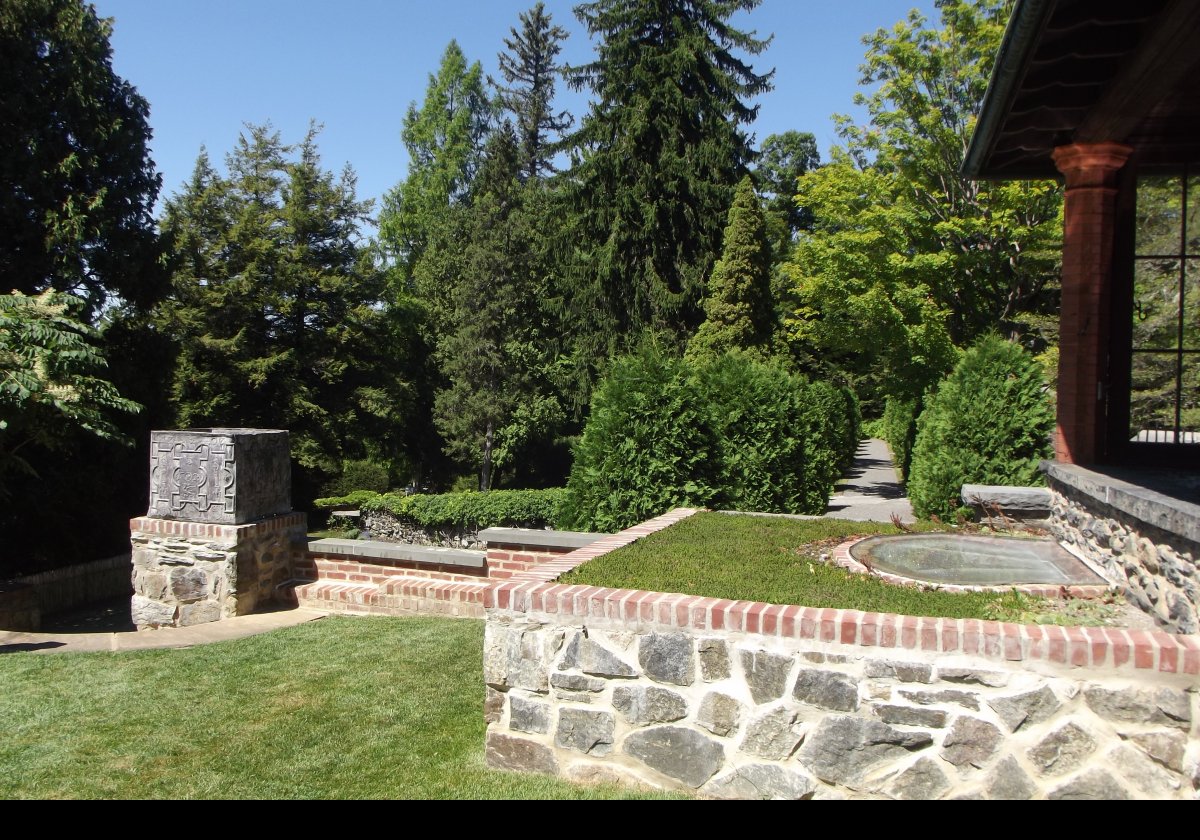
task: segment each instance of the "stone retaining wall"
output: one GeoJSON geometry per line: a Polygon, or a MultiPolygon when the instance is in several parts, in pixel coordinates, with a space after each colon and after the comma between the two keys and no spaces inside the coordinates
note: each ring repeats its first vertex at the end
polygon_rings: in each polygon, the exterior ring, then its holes
{"type": "Polygon", "coordinates": [[[130,570],[131,555],[127,553],[108,558],[46,571],[17,578],[17,582],[29,585],[34,590],[39,610],[43,616],[65,611],[83,605],[129,595],[131,591],[130,570]]]}
{"type": "Polygon", "coordinates": [[[290,513],[242,525],[221,525],[142,517],[131,520],[133,581],[132,620],[140,628],[165,626],[189,626],[253,612],[257,608],[276,599],[279,587],[293,577],[293,554],[305,546],[306,516],[302,513],[290,513]]]}
{"type": "MultiPolygon", "coordinates": [[[[815,798],[1196,798],[1200,782],[1200,638],[1101,628],[1061,628],[814,609],[671,594],[552,584],[551,577],[605,550],[597,544],[522,575],[526,580],[495,583],[483,594],[487,615],[484,659],[488,764],[582,780],[617,779],[720,797],[815,798]]],[[[639,526],[639,537],[691,513],[680,511],[639,526]]]]}

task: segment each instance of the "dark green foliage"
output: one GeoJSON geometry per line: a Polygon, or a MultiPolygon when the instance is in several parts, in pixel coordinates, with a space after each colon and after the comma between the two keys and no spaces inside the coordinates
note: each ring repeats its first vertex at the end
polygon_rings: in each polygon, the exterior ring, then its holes
{"type": "MultiPolygon", "coordinates": [[[[429,529],[449,527],[470,530],[495,527],[545,528],[555,526],[565,493],[562,488],[540,490],[498,490],[483,492],[408,495],[392,493],[366,498],[358,493],[351,496],[365,510],[385,511],[416,526],[429,529]]],[[[345,499],[322,499],[320,507],[332,507],[345,503],[345,499]]]]}
{"type": "Polygon", "coordinates": [[[760,188],[768,197],[767,208],[772,239],[778,255],[785,255],[797,233],[812,228],[813,216],[810,208],[800,206],[796,200],[799,178],[821,165],[814,134],[792,130],[770,135],[763,141],[755,173],[760,188]]]}
{"type": "Polygon", "coordinates": [[[902,480],[906,478],[910,469],[913,446],[915,442],[920,401],[913,399],[904,399],[889,397],[886,401],[883,415],[880,422],[880,435],[888,444],[891,450],[895,466],[902,480]]]}
{"type": "Polygon", "coordinates": [[[616,531],[679,506],[707,506],[719,498],[724,470],[719,458],[719,440],[713,427],[711,410],[698,393],[690,366],[679,359],[667,356],[647,342],[637,353],[616,362],[593,398],[590,416],[576,451],[562,516],[565,526],[585,530],[616,531]]]}
{"type": "Polygon", "coordinates": [[[31,295],[50,287],[78,295],[87,305],[80,319],[88,323],[114,297],[140,308],[150,304],[163,292],[166,280],[156,266],[157,249],[151,212],[161,183],[149,154],[148,105],[134,87],[113,72],[110,46],[111,22],[98,19],[94,7],[79,0],[6,0],[0,4],[0,274],[0,291],[18,290],[31,295]]]}
{"type": "Polygon", "coordinates": [[[806,503],[802,512],[816,514],[824,512],[830,491],[857,449],[860,433],[856,405],[846,389],[821,380],[808,385],[805,395],[806,407],[807,437],[810,442],[809,453],[805,466],[806,503]]]}
{"type": "Polygon", "coordinates": [[[769,353],[775,326],[775,316],[771,287],[771,251],[764,214],[750,177],[746,176],[738,185],[728,216],[728,224],[724,232],[722,256],[714,268],[703,304],[705,320],[688,344],[688,356],[694,359],[712,359],[732,350],[747,350],[762,358],[769,353]]]}
{"type": "Polygon", "coordinates": [[[984,337],[968,350],[950,375],[937,388],[920,416],[907,487],[916,515],[923,517],[951,515],[959,506],[960,487],[965,483],[1019,486],[1043,483],[1037,465],[1052,452],[1049,440],[1054,420],[1041,366],[1019,346],[993,335],[984,337]]]}
{"type": "Polygon", "coordinates": [[[381,496],[382,492],[371,490],[351,490],[338,495],[313,499],[313,506],[319,510],[346,510],[359,508],[365,503],[381,496]]]}
{"type": "Polygon", "coordinates": [[[375,493],[385,493],[391,485],[388,469],[384,466],[368,460],[348,460],[343,462],[340,474],[322,487],[322,493],[329,497],[339,497],[358,491],[369,491],[375,493]]]}
{"type": "Polygon", "coordinates": [[[736,183],[745,175],[753,152],[743,127],[754,119],[757,109],[746,101],[770,88],[769,75],[758,75],[738,54],[757,55],[768,43],[729,24],[735,13],[753,10],[759,0],[658,0],[654,3],[598,0],[577,6],[576,15],[599,42],[594,62],[567,70],[572,87],[589,90],[592,103],[577,132],[568,139],[575,160],[565,184],[574,219],[571,241],[575,250],[569,309],[577,363],[586,386],[605,358],[635,346],[646,329],[661,331],[679,345],[700,322],[700,304],[706,279],[720,252],[722,230],[736,183]]]}
{"type": "Polygon", "coordinates": [[[537,180],[545,174],[555,172],[551,159],[561,134],[572,126],[572,119],[566,111],[555,113],[552,108],[556,78],[561,74],[556,59],[567,36],[566,30],[551,23],[552,16],[546,13],[542,2],[538,2],[529,11],[520,13],[521,31],[510,29],[511,37],[503,40],[507,51],[498,55],[499,68],[508,87],[498,86],[497,98],[501,106],[512,115],[518,130],[522,177],[526,180],[537,180]]]}

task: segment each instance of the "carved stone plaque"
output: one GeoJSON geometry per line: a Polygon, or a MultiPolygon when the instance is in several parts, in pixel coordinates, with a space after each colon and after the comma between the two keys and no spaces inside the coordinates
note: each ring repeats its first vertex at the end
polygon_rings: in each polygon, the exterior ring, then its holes
{"type": "Polygon", "coordinates": [[[288,455],[288,432],[279,430],[237,429],[192,429],[153,432],[151,443],[150,504],[148,515],[161,518],[220,524],[242,524],[290,510],[290,463],[288,455]]]}

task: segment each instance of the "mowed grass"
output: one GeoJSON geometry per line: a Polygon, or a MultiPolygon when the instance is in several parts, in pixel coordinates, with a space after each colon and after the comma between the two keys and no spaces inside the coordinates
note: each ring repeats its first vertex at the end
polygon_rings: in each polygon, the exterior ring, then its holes
{"type": "MultiPolygon", "coordinates": [[[[820,561],[819,556],[852,536],[902,533],[892,524],[827,519],[805,520],[702,512],[616,551],[593,560],[559,579],[565,583],[669,592],[821,608],[835,608],[936,617],[1004,619],[1013,606],[1013,595],[994,593],[950,593],[889,584],[877,578],[852,573],[820,561]]],[[[1027,609],[1032,599],[1022,597],[1020,607],[1027,609]]]]}
{"type": "Polygon", "coordinates": [[[188,649],[112,654],[6,654],[0,658],[0,798],[306,798],[573,799],[640,798],[656,794],[615,786],[578,786],[554,778],[487,770],[483,757],[482,621],[426,618],[331,618],[247,639],[188,649]]]}

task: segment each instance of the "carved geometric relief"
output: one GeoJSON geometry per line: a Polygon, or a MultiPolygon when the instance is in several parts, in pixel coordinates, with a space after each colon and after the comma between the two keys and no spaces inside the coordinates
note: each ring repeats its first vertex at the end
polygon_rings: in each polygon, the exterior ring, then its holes
{"type": "Polygon", "coordinates": [[[160,516],[174,516],[189,512],[201,514],[218,510],[232,516],[235,512],[235,470],[234,445],[231,441],[186,444],[178,441],[159,441],[155,447],[151,479],[152,495],[151,513],[160,516]]]}

